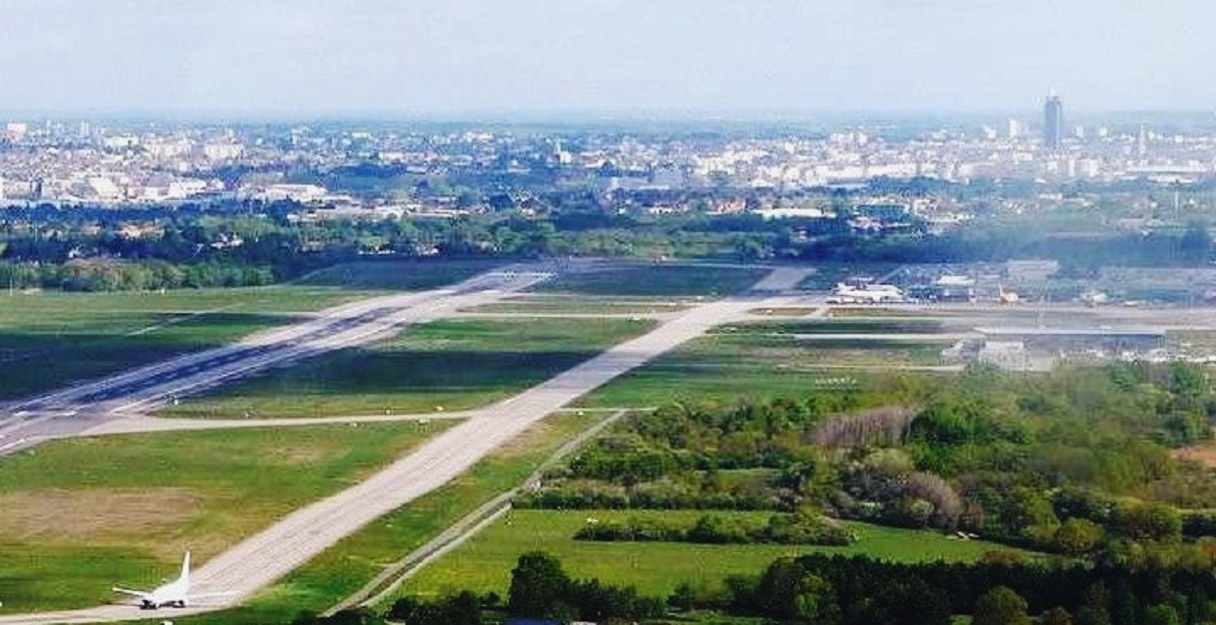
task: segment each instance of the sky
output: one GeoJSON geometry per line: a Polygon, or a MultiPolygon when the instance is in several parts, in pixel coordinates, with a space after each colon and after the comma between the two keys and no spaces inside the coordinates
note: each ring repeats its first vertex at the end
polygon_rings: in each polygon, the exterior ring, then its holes
{"type": "Polygon", "coordinates": [[[1036,110],[1051,89],[1074,111],[1216,110],[1216,1],[1192,0],[5,0],[0,26],[0,110],[90,114],[110,113],[463,116],[482,114],[750,114],[830,112],[990,112],[1036,110]]]}

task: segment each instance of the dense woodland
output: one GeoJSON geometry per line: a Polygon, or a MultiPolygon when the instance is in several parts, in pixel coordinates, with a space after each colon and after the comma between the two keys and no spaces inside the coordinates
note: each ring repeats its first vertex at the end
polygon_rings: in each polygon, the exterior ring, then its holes
{"type": "MultiPolygon", "coordinates": [[[[812,513],[897,526],[970,532],[991,540],[1048,552],[1132,563],[1157,558],[1211,558],[1206,550],[1181,539],[1209,534],[1214,524],[1202,510],[1216,507],[1216,485],[1208,468],[1172,457],[1170,449],[1206,440],[1216,419],[1216,398],[1205,368],[1183,364],[1116,363],[1103,367],[1072,367],[1041,377],[1014,376],[977,366],[947,385],[936,379],[894,376],[872,391],[819,391],[802,398],[722,406],[676,403],[636,417],[583,451],[566,466],[549,472],[540,488],[521,497],[517,505],[537,508],[767,510],[794,518],[812,513]]],[[[762,528],[734,528],[732,543],[749,534],[756,542],[780,542],[762,528]]],[[[651,528],[607,527],[584,536],[616,539],[651,528]]]]}

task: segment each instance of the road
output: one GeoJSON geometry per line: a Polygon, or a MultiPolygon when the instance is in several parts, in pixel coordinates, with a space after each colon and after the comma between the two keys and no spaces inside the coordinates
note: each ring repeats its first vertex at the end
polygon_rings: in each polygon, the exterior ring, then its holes
{"type": "Polygon", "coordinates": [[[364,344],[392,335],[404,326],[440,318],[461,307],[486,304],[550,278],[551,273],[525,270],[501,270],[484,273],[451,287],[423,292],[376,297],[325,310],[308,321],[256,334],[236,343],[175,358],[20,402],[0,415],[0,455],[12,453],[51,439],[72,436],[100,426],[121,415],[149,409],[181,397],[279,365],[332,350],[364,344]]]}
{"type": "MultiPolygon", "coordinates": [[[[234,592],[212,604],[165,612],[166,616],[193,614],[235,606],[373,520],[441,486],[468,470],[472,465],[549,414],[591,390],[718,325],[747,316],[747,311],[758,304],[756,300],[727,300],[698,306],[670,319],[643,336],[621,343],[596,357],[474,415],[359,484],[296,511],[206,563],[191,575],[196,592],[234,592]]],[[[0,625],[23,623],[81,623],[130,620],[149,616],[131,606],[118,604],[81,610],[1,616],[0,625]]]]}

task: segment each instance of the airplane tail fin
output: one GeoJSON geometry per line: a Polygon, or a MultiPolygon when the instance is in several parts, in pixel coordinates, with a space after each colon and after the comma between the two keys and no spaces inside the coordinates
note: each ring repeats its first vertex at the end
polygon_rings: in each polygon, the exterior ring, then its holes
{"type": "Polygon", "coordinates": [[[189,578],[190,562],[190,552],[186,550],[182,565],[181,573],[179,579],[188,583],[189,578]]]}

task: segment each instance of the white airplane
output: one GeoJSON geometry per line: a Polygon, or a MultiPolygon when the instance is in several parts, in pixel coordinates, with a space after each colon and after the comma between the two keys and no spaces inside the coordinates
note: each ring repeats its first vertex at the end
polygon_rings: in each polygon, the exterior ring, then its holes
{"type": "Polygon", "coordinates": [[[877,284],[870,284],[859,288],[842,283],[838,283],[833,291],[832,296],[828,298],[828,303],[872,303],[899,302],[903,301],[904,296],[901,290],[893,285],[877,284]]]}
{"type": "Polygon", "coordinates": [[[232,593],[191,594],[189,574],[190,564],[190,552],[186,551],[183,562],[180,575],[177,579],[167,582],[151,591],[136,590],[113,586],[112,591],[135,596],[140,600],[142,609],[157,609],[161,607],[173,607],[184,608],[191,602],[197,599],[209,597],[231,595],[232,593]]]}

